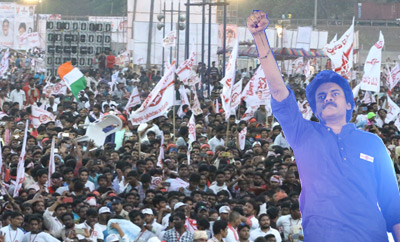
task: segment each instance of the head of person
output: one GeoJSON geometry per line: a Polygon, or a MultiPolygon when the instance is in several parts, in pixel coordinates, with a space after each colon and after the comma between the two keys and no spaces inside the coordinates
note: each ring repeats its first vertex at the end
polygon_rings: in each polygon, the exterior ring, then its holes
{"type": "Polygon", "coordinates": [[[182,229],[180,228],[184,227],[185,221],[185,214],[181,212],[175,212],[172,214],[174,227],[176,230],[182,229]]]}
{"type": "Polygon", "coordinates": [[[64,224],[66,228],[73,228],[74,226],[74,215],[71,213],[66,213],[62,215],[61,220],[63,224],[64,224]]]}
{"type": "Polygon", "coordinates": [[[222,238],[225,238],[227,236],[228,232],[228,225],[226,221],[222,220],[218,220],[214,222],[213,227],[213,231],[214,235],[222,235],[222,238]]]}
{"type": "Polygon", "coordinates": [[[301,214],[299,206],[299,203],[296,202],[292,204],[290,208],[290,213],[292,218],[295,219],[299,219],[301,218],[301,214]]]}
{"type": "Polygon", "coordinates": [[[324,70],[317,74],[316,76],[306,88],[306,96],[312,110],[316,117],[324,124],[331,120],[341,120],[347,123],[351,120],[353,110],[355,105],[352,90],[349,85],[347,80],[335,72],[328,70],[324,70]]]}
{"type": "Polygon", "coordinates": [[[243,209],[245,216],[249,216],[256,215],[259,213],[259,206],[255,201],[251,200],[246,202],[244,207],[243,208],[243,209]]]}
{"type": "Polygon", "coordinates": [[[9,32],[9,21],[6,19],[4,19],[2,25],[2,29],[4,36],[8,36],[9,32]]]}
{"type": "Polygon", "coordinates": [[[10,224],[11,226],[16,228],[17,227],[21,227],[21,226],[23,222],[24,221],[23,216],[22,214],[18,212],[15,212],[11,214],[10,219],[10,224]]]}
{"type": "Polygon", "coordinates": [[[230,226],[237,227],[241,222],[241,216],[238,212],[234,211],[230,213],[229,218],[229,223],[232,225],[230,226]]]}
{"type": "Polygon", "coordinates": [[[277,241],[274,235],[273,234],[269,234],[264,237],[265,238],[267,242],[276,242],[277,241]]]}
{"type": "Polygon", "coordinates": [[[248,240],[250,236],[250,227],[249,225],[245,223],[241,223],[238,227],[238,233],[240,240],[248,240]]]}
{"type": "Polygon", "coordinates": [[[40,218],[36,216],[33,216],[29,218],[29,223],[28,221],[30,231],[32,234],[36,234],[40,232],[40,218]]]}
{"type": "Polygon", "coordinates": [[[139,211],[134,210],[129,213],[129,217],[132,223],[133,223],[139,227],[142,228],[144,224],[144,221],[145,215],[143,214],[139,211]]]}
{"type": "Polygon", "coordinates": [[[194,231],[193,237],[193,241],[196,242],[207,242],[208,238],[207,232],[204,230],[196,230],[198,231],[194,231]]]}
{"type": "Polygon", "coordinates": [[[270,227],[270,216],[268,214],[264,213],[258,216],[259,225],[262,230],[265,229],[269,229],[270,227]]]}

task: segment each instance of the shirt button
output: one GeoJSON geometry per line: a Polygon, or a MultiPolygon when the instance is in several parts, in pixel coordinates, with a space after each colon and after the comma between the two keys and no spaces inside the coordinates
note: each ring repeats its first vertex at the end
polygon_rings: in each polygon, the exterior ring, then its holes
{"type": "Polygon", "coordinates": [[[342,150],[343,150],[343,147],[339,148],[342,150]]]}
{"type": "Polygon", "coordinates": [[[340,140],[341,140],[341,137],[337,138],[340,140]]]}
{"type": "Polygon", "coordinates": [[[346,158],[343,159],[346,160],[346,158]]]}
{"type": "Polygon", "coordinates": [[[332,129],[329,128],[326,130],[330,131],[332,129]]]}

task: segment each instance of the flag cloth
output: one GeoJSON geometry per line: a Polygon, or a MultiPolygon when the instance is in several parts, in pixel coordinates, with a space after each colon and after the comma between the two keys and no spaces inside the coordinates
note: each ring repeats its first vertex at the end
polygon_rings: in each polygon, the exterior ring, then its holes
{"type": "Polygon", "coordinates": [[[355,86],[352,90],[354,99],[356,99],[358,96],[360,90],[361,84],[360,82],[359,84],[355,86]]]}
{"type": "MultiPolygon", "coordinates": [[[[193,51],[189,59],[187,59],[177,68],[176,73],[179,76],[180,80],[181,81],[185,84],[183,85],[188,85],[189,78],[191,78],[193,74],[193,69],[192,71],[193,64],[195,60],[196,54],[197,53],[193,51]]],[[[195,71],[194,74],[195,75],[196,75],[195,71]]]]}
{"type": "Polygon", "coordinates": [[[54,135],[52,140],[51,147],[49,162],[48,167],[48,178],[47,187],[50,188],[52,184],[51,183],[51,176],[55,171],[55,137],[54,135]]]}
{"type": "Polygon", "coordinates": [[[334,71],[351,81],[351,69],[353,66],[353,53],[354,31],[354,17],[352,24],[348,30],[343,34],[340,39],[336,41],[332,41],[323,48],[324,53],[331,59],[332,63],[332,67],[334,71]]]}
{"type": "Polygon", "coordinates": [[[379,40],[372,46],[366,59],[364,67],[364,74],[362,78],[361,84],[361,88],[362,90],[371,91],[377,93],[379,93],[380,89],[380,79],[381,67],[382,49],[384,45],[384,38],[382,34],[382,32],[380,32],[379,36],[379,40]]]}
{"type": "Polygon", "coordinates": [[[134,87],[130,96],[128,102],[125,107],[124,109],[128,112],[129,112],[129,109],[136,106],[141,104],[140,96],[137,87],[134,87]]]}
{"type": "Polygon", "coordinates": [[[1,60],[0,72],[0,76],[2,76],[6,73],[9,68],[9,49],[7,49],[3,56],[1,60]]]}
{"type": "Polygon", "coordinates": [[[32,124],[34,128],[38,128],[41,124],[45,124],[51,121],[55,121],[55,117],[52,113],[45,110],[41,108],[37,107],[37,105],[32,105],[31,108],[31,113],[32,111],[31,118],[32,124]]]}
{"type": "Polygon", "coordinates": [[[25,166],[24,166],[26,150],[26,145],[28,133],[29,121],[28,119],[26,122],[24,135],[22,147],[21,151],[17,168],[17,172],[16,183],[14,190],[13,197],[17,197],[19,194],[19,190],[21,189],[23,181],[25,180],[25,166]]]}
{"type": "Polygon", "coordinates": [[[247,131],[247,127],[244,127],[240,132],[238,135],[239,135],[239,145],[241,150],[244,150],[245,146],[245,143],[247,131]]]}
{"type": "Polygon", "coordinates": [[[231,54],[229,60],[228,64],[226,68],[226,73],[225,77],[219,82],[223,85],[223,87],[221,95],[221,100],[222,106],[225,111],[225,120],[228,120],[231,112],[230,107],[231,101],[231,97],[233,85],[234,81],[235,83],[236,71],[236,63],[238,52],[238,41],[236,41],[231,54]]]}
{"type": "Polygon", "coordinates": [[[85,89],[87,85],[86,79],[82,73],[78,68],[72,66],[71,62],[67,62],[59,66],[57,72],[60,77],[65,83],[77,100],[78,100],[78,95],[80,91],[85,89]]]}
{"type": "Polygon", "coordinates": [[[192,114],[187,126],[188,128],[189,135],[188,136],[189,141],[188,139],[188,142],[190,148],[192,143],[194,141],[196,141],[196,130],[195,125],[196,127],[195,120],[195,115],[194,113],[192,114]]]}
{"type": "Polygon", "coordinates": [[[185,105],[188,105],[190,109],[190,103],[187,95],[187,91],[185,87],[182,84],[179,89],[179,91],[181,98],[181,104],[178,110],[177,115],[181,118],[183,118],[186,114],[183,109],[184,104],[185,105]]]}
{"type": "Polygon", "coordinates": [[[266,78],[262,69],[261,65],[256,71],[245,87],[242,92],[242,97],[246,104],[249,112],[249,105],[257,107],[261,105],[265,105],[266,110],[268,110],[268,115],[271,115],[272,111],[270,114],[269,110],[271,110],[271,95],[266,78]]]}
{"type": "Polygon", "coordinates": [[[174,31],[172,31],[168,33],[163,40],[162,44],[164,48],[171,47],[175,46],[176,45],[176,41],[177,37],[176,36],[176,32],[174,31]]]}
{"type": "Polygon", "coordinates": [[[293,73],[296,74],[301,74],[303,73],[304,65],[303,57],[301,57],[297,58],[297,59],[293,61],[293,73]]]}
{"type": "Polygon", "coordinates": [[[231,105],[230,109],[233,110],[234,110],[240,105],[241,101],[242,83],[242,78],[239,82],[235,83],[232,89],[231,100],[231,105]]]}
{"type": "Polygon", "coordinates": [[[386,110],[387,112],[387,119],[391,120],[391,121],[395,120],[400,112],[400,107],[394,102],[392,100],[388,95],[387,97],[387,104],[383,106],[386,110]]]}
{"type": "Polygon", "coordinates": [[[260,105],[256,105],[254,106],[248,106],[246,112],[242,115],[241,120],[247,121],[254,117],[254,114],[257,110],[259,106],[260,105]]]}
{"type": "Polygon", "coordinates": [[[398,63],[396,66],[392,68],[392,69],[387,75],[387,85],[390,91],[391,90],[397,85],[397,84],[400,80],[400,66],[398,63]]]}
{"type": "Polygon", "coordinates": [[[67,93],[67,87],[65,83],[66,82],[61,81],[56,83],[51,83],[49,80],[44,87],[44,92],[47,98],[48,97],[52,95],[66,95],[67,93]]]}
{"type": "Polygon", "coordinates": [[[192,108],[191,108],[194,115],[199,115],[203,113],[202,108],[201,110],[201,105],[198,98],[197,93],[198,92],[194,92],[193,103],[192,108]]]}
{"type": "Polygon", "coordinates": [[[161,137],[160,150],[156,166],[161,167],[159,168],[163,168],[164,152],[164,138],[163,131],[161,131],[161,137]]]}
{"type": "Polygon", "coordinates": [[[362,100],[360,101],[363,103],[368,104],[376,102],[374,95],[370,94],[372,93],[368,91],[366,92],[365,93],[365,94],[362,100]]]}
{"type": "Polygon", "coordinates": [[[142,104],[140,108],[132,113],[130,117],[131,123],[134,125],[138,125],[142,123],[156,118],[165,114],[169,108],[173,105],[174,99],[174,91],[175,69],[175,62],[174,60],[170,67],[142,104]]]}

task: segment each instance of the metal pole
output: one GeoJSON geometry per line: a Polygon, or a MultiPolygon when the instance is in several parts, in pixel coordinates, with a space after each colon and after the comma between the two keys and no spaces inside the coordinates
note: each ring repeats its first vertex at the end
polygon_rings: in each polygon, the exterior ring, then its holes
{"type": "Polygon", "coordinates": [[[203,86],[204,80],[204,69],[203,71],[204,65],[204,54],[205,36],[205,10],[206,0],[203,0],[202,11],[202,34],[201,51],[201,65],[202,65],[200,69],[201,73],[201,83],[203,86]]]}
{"type": "Polygon", "coordinates": [[[189,33],[190,15],[190,0],[187,0],[186,11],[186,21],[185,38],[185,59],[188,59],[189,57],[189,33]]]}
{"type": "Polygon", "coordinates": [[[212,6],[210,3],[209,8],[209,17],[208,34],[208,61],[207,78],[207,85],[208,91],[207,89],[208,95],[209,98],[210,96],[210,84],[211,80],[210,79],[210,75],[209,71],[211,66],[211,30],[212,10],[212,6]]]}
{"type": "Polygon", "coordinates": [[[226,34],[227,16],[227,7],[226,0],[224,2],[224,17],[223,34],[223,62],[222,71],[223,75],[221,76],[225,76],[226,60],[226,34]]]}
{"type": "MultiPolygon", "coordinates": [[[[163,12],[164,16],[163,21],[164,26],[163,27],[163,39],[165,38],[166,18],[166,3],[164,0],[164,7],[163,12]]],[[[164,71],[165,55],[165,49],[163,46],[162,57],[162,76],[164,75],[164,71]]]]}
{"type": "Polygon", "coordinates": [[[178,4],[178,19],[176,27],[177,34],[177,38],[176,55],[176,65],[178,68],[179,62],[179,49],[180,39],[179,41],[180,37],[180,31],[179,27],[180,23],[180,14],[181,9],[180,2],[178,4]]]}
{"type": "MultiPolygon", "coordinates": [[[[171,1],[171,12],[170,10],[171,16],[171,31],[173,31],[173,1],[171,1]]],[[[172,47],[170,47],[170,63],[172,63],[172,57],[173,59],[172,54],[172,47]]]]}
{"type": "Polygon", "coordinates": [[[148,36],[147,53],[146,69],[150,69],[151,65],[151,54],[152,42],[153,24],[154,6],[154,4],[155,0],[151,0],[150,9],[149,29],[148,36]]]}
{"type": "Polygon", "coordinates": [[[315,0],[314,9],[314,23],[313,21],[314,29],[317,25],[317,10],[318,0],[315,0]]]}

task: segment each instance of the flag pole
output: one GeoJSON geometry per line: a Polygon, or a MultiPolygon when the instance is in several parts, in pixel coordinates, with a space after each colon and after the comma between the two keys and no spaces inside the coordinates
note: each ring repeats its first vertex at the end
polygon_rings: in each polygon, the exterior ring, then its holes
{"type": "MultiPolygon", "coordinates": [[[[173,104],[172,106],[173,110],[173,135],[174,133],[173,138],[174,144],[176,141],[176,135],[175,130],[176,132],[175,116],[176,115],[175,112],[176,114],[175,105],[176,93],[176,89],[174,88],[173,104]]],[[[176,79],[176,73],[175,76],[174,83],[175,85],[176,79]]]]}
{"type": "Polygon", "coordinates": [[[228,143],[228,136],[230,127],[229,118],[228,119],[227,123],[226,136],[225,143],[225,147],[227,147],[228,143]]]}
{"type": "Polygon", "coordinates": [[[138,135],[139,149],[139,159],[140,161],[141,147],[141,139],[140,134],[138,131],[138,135]]]}

